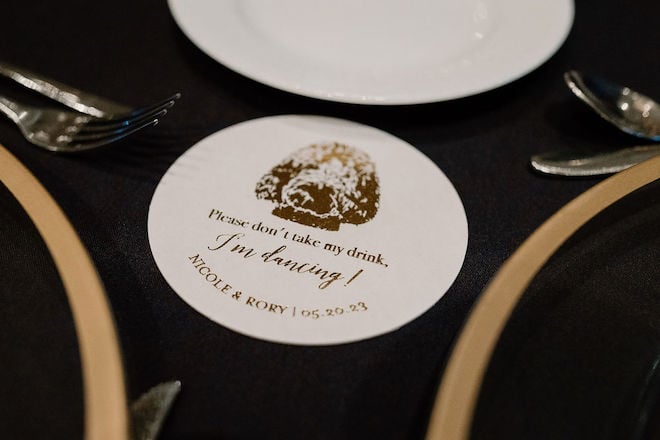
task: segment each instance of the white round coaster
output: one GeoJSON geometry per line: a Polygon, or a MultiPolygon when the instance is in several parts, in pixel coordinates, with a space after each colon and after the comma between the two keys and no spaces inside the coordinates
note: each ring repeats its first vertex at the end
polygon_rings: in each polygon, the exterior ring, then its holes
{"type": "Polygon", "coordinates": [[[460,199],[450,181],[427,157],[405,142],[378,129],[343,120],[324,117],[287,115],[262,118],[226,128],[204,139],[181,156],[164,175],[153,196],[148,217],[149,239],[154,258],[165,279],[183,300],[210,319],[237,332],[257,338],[282,343],[317,345],[344,343],[376,336],[399,328],[425,312],[445,294],[461,268],[467,247],[468,231],[465,213],[460,199]]]}

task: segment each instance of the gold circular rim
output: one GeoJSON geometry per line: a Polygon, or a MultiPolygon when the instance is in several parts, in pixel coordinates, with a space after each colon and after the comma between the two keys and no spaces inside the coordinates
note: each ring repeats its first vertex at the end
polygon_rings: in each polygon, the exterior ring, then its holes
{"type": "Polygon", "coordinates": [[[426,439],[456,440],[469,438],[472,420],[482,382],[491,356],[502,332],[515,306],[536,274],[560,246],[582,226],[607,207],[631,193],[660,178],[660,156],[609,178],[590,189],[566,205],[534,232],[504,264],[486,288],[470,313],[454,347],[442,379],[431,415],[426,439]]]}
{"type": "Polygon", "coordinates": [[[82,243],[61,209],[35,177],[12,154],[0,145],[0,180],[16,198],[37,228],[51,255],[63,283],[72,313],[78,341],[82,369],[84,397],[84,439],[127,440],[129,422],[123,372],[119,346],[111,311],[100,279],[92,262],[82,243]]]}

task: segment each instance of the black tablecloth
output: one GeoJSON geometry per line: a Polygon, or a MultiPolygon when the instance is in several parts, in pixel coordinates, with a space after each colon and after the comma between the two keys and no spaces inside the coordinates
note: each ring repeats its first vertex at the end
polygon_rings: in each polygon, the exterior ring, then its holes
{"type": "MultiPolygon", "coordinates": [[[[188,41],[174,22],[164,0],[142,0],[29,2],[10,0],[1,3],[2,31],[0,59],[31,69],[118,101],[137,105],[151,102],[180,90],[182,98],[156,128],[104,150],[76,156],[55,156],[29,145],[9,121],[0,121],[0,141],[32,171],[62,207],[89,250],[106,287],[118,327],[131,400],[156,383],[177,378],[184,388],[165,426],[162,439],[233,438],[422,438],[437,384],[452,343],[470,307],[499,266],[533,230],[568,201],[598,182],[600,178],[567,180],[538,176],[528,168],[528,156],[546,150],[561,148],[610,148],[639,142],[609,127],[569,93],[561,74],[570,68],[601,74],[660,98],[659,4],[656,0],[622,1],[576,0],[575,24],[563,48],[537,70],[507,86],[473,97],[444,103],[395,107],[362,106],[325,102],[281,92],[238,75],[212,60],[188,41]],[[452,288],[431,310],[396,332],[357,343],[323,347],[304,347],[263,342],[233,332],[196,313],[171,290],[157,269],[149,248],[146,225],[148,206],[157,183],[172,162],[200,139],[224,127],[257,117],[287,113],[328,115],[352,120],[381,128],[409,142],[436,163],[454,184],[465,206],[469,225],[469,243],[464,265],[452,288]]],[[[43,101],[5,80],[0,80],[0,94],[37,102],[43,101]]],[[[40,413],[25,415],[26,423],[40,423],[40,413]]],[[[0,432],[5,432],[3,418],[20,416],[0,413],[0,432]]],[[[71,332],[67,326],[50,331],[71,332]]]]}

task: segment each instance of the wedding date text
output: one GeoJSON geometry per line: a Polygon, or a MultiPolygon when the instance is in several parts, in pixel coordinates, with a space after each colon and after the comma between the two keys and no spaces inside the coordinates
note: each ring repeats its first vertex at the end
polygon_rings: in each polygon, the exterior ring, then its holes
{"type": "Polygon", "coordinates": [[[360,301],[354,304],[350,304],[346,307],[342,306],[324,308],[314,309],[300,309],[296,315],[304,318],[317,319],[323,318],[338,317],[354,313],[366,312],[368,308],[365,302],[360,301]]]}

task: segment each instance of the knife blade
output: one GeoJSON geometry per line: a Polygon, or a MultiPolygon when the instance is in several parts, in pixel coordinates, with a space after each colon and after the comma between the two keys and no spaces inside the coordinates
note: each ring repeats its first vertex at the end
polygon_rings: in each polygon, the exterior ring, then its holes
{"type": "Polygon", "coordinates": [[[155,440],[170,409],[181,388],[181,381],[171,381],[162,383],[153,387],[138,398],[131,406],[132,430],[131,440],[155,440]]]}
{"type": "Polygon", "coordinates": [[[616,173],[660,154],[660,144],[629,147],[611,152],[599,153],[588,155],[580,155],[573,152],[554,152],[531,156],[530,163],[533,169],[544,174],[575,177],[594,176],[616,173]]]}
{"type": "Polygon", "coordinates": [[[0,75],[8,78],[27,88],[43,95],[77,111],[93,116],[102,118],[131,111],[130,107],[115,102],[106,98],[100,97],[49,78],[41,74],[3,62],[0,65],[0,75]]]}

